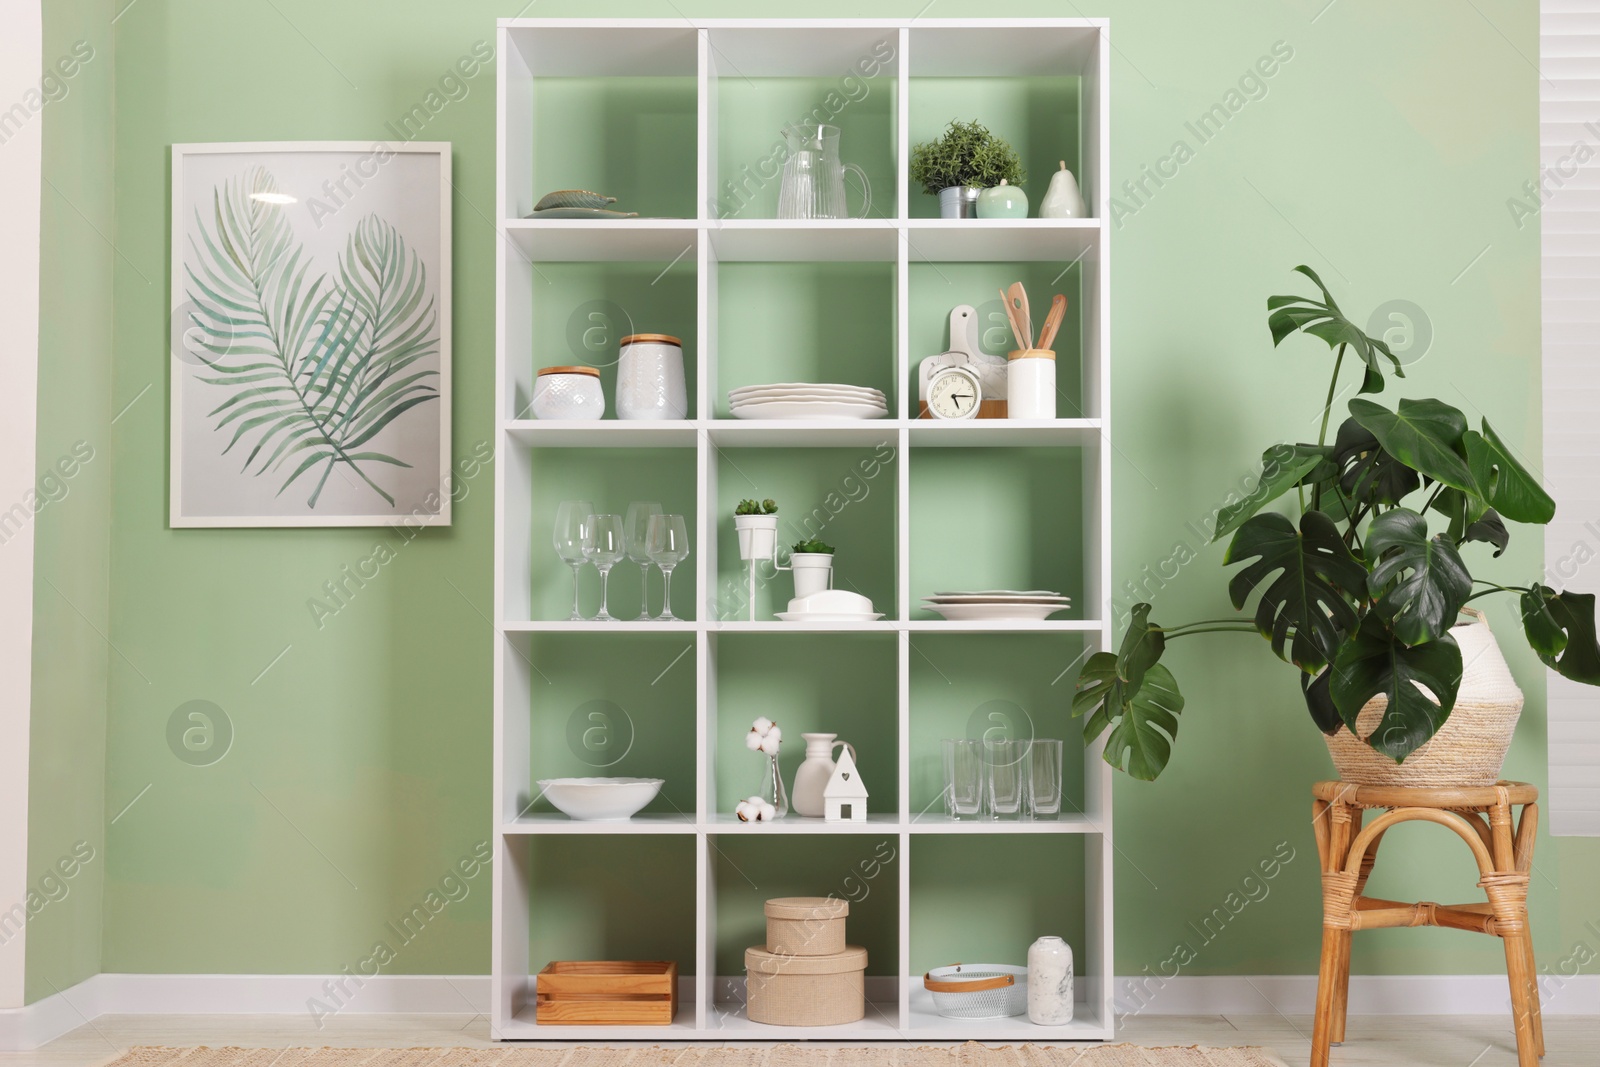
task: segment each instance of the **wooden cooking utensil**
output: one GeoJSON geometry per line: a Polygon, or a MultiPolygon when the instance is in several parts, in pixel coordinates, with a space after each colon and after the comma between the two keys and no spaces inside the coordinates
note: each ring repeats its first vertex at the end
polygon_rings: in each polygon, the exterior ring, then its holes
{"type": "Polygon", "coordinates": [[[1067,305],[1067,298],[1061,294],[1055,294],[1052,300],[1051,306],[1041,332],[1038,347],[1044,350],[1049,350],[1062,322],[1067,305]]]}
{"type": "Polygon", "coordinates": [[[1025,290],[1021,282],[1013,282],[1007,293],[1008,303],[1015,308],[1022,332],[1019,336],[1019,347],[1025,350],[1033,347],[1033,336],[1028,300],[1025,290]]]}
{"type": "Polygon", "coordinates": [[[1011,330],[1018,349],[1026,349],[1030,343],[1026,335],[1010,296],[1006,289],[999,290],[1011,330]]]}

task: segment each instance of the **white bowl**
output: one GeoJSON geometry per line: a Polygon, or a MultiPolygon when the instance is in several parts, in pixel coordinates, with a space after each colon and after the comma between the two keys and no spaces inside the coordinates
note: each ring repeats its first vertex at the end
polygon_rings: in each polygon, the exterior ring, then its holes
{"type": "Polygon", "coordinates": [[[665,780],[652,778],[613,778],[592,777],[539,780],[537,784],[553,805],[576,821],[626,821],[650,802],[663,786],[665,780]]]}

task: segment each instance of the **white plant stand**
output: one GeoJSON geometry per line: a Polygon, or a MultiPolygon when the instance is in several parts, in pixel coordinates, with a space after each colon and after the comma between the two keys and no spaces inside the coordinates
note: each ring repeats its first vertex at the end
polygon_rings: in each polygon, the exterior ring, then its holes
{"type": "Polygon", "coordinates": [[[1113,1037],[1111,774],[1096,745],[1084,747],[1083,809],[1053,822],[973,822],[911,812],[911,638],[922,633],[1079,634],[1091,652],[1111,645],[1109,308],[1109,24],[1104,19],[917,20],[501,20],[498,41],[497,427],[494,640],[494,869],[491,1033],[506,1040],[1104,1040],[1113,1037]],[[717,730],[717,635],[798,630],[894,634],[898,659],[898,797],[875,795],[867,822],[829,823],[792,816],[775,824],[747,825],[711,806],[717,730]],[[869,978],[867,1019],[844,1027],[789,1028],[751,1023],[727,1001],[743,978],[717,975],[715,846],[720,835],[874,834],[896,841],[898,852],[898,978],[869,978]],[[717,504],[717,448],[871,447],[888,440],[897,447],[897,601],[879,623],[809,624],[714,619],[719,524],[732,521],[717,504]],[[547,961],[529,959],[529,932],[540,905],[531,899],[527,842],[541,834],[667,834],[693,837],[697,868],[696,953],[676,1021],[668,1027],[541,1026],[535,1022],[533,974],[547,961]],[[1047,1029],[1017,1018],[973,1022],[941,1018],[911,967],[912,856],[922,835],[1017,834],[1045,849],[1073,834],[1082,839],[1086,943],[1077,946],[1079,999],[1072,1024],[1047,1029]],[[698,683],[696,812],[645,816],[620,824],[571,822],[559,814],[520,814],[533,792],[530,719],[540,714],[537,677],[520,644],[537,634],[674,632],[693,639],[698,683]],[[914,621],[910,569],[910,467],[923,450],[945,447],[1059,448],[1082,457],[1083,618],[1023,623],[914,621]],[[890,398],[892,418],[863,422],[740,421],[717,418],[717,266],[720,261],[876,261],[895,264],[896,395],[890,398]],[[548,529],[533,515],[532,456],[537,450],[614,447],[693,450],[697,460],[696,621],[600,624],[532,619],[533,553],[544,551],[548,529]],[[894,158],[899,171],[893,217],[828,221],[716,219],[718,79],[800,75],[834,77],[884,39],[892,43],[894,59],[879,76],[897,80],[894,158]],[[1083,418],[941,422],[918,419],[913,365],[908,312],[911,264],[925,262],[1079,263],[1083,418]],[[697,269],[696,419],[674,422],[540,423],[518,410],[532,391],[533,286],[539,263],[671,260],[680,255],[697,269]],[[911,217],[908,207],[909,109],[917,78],[1060,76],[1080,76],[1080,181],[1094,218],[1066,220],[947,220],[911,217]],[[698,218],[610,221],[522,219],[533,207],[534,97],[539,78],[689,75],[698,84],[698,218]]]}

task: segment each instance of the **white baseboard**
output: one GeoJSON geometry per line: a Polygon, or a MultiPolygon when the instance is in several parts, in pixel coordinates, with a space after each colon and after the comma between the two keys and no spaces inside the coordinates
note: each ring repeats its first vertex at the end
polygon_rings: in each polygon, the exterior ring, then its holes
{"type": "MultiPolygon", "coordinates": [[[[1180,976],[1169,980],[1150,976],[1117,979],[1115,1000],[1119,1019],[1145,1014],[1173,1015],[1260,1014],[1307,1015],[1314,1014],[1317,984],[1316,975],[1270,976],[1180,976]]],[[[1352,975],[1348,1011],[1354,1015],[1465,1015],[1510,1013],[1509,988],[1504,975],[1404,976],[1352,975]]],[[[1541,1010],[1548,1015],[1600,1015],[1600,973],[1566,977],[1547,975],[1540,978],[1541,1010]]]]}
{"type": "MultiPolygon", "coordinates": [[[[24,1008],[0,1010],[0,1052],[35,1049],[105,1014],[303,1014],[312,1019],[320,1011],[355,1014],[477,1014],[489,1011],[490,988],[488,976],[381,975],[360,980],[342,975],[213,975],[101,974],[24,1008]]],[[[1315,975],[1241,977],[1201,976],[1119,978],[1116,983],[1119,1021],[1140,1015],[1309,1014],[1315,1009],[1315,975]]],[[[1349,1011],[1354,1015],[1453,1015],[1509,1013],[1509,999],[1504,975],[1456,976],[1352,976],[1349,1011]]],[[[1546,975],[1540,981],[1545,1014],[1600,1016],[1600,974],[1565,978],[1546,975]]],[[[892,1000],[892,988],[874,986],[873,998],[892,1000]]]]}
{"type": "Polygon", "coordinates": [[[319,1012],[359,1014],[476,1014],[490,1011],[490,979],[486,976],[381,975],[359,979],[342,975],[200,975],[112,973],[96,975],[75,986],[20,1009],[0,1010],[0,1051],[24,1051],[38,1047],[105,1014],[302,1014],[313,1020],[319,1012]]]}

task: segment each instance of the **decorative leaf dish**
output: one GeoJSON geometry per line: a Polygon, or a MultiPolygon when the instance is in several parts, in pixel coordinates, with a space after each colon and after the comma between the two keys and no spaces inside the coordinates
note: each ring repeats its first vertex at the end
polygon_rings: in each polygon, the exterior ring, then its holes
{"type": "Polygon", "coordinates": [[[534,212],[540,212],[555,208],[604,208],[609,204],[616,202],[616,198],[583,189],[566,189],[551,192],[542,197],[535,205],[534,212]]]}
{"type": "Polygon", "coordinates": [[[596,208],[574,207],[553,207],[533,212],[526,218],[591,219],[614,219],[639,217],[637,212],[625,212],[596,208]]]}

